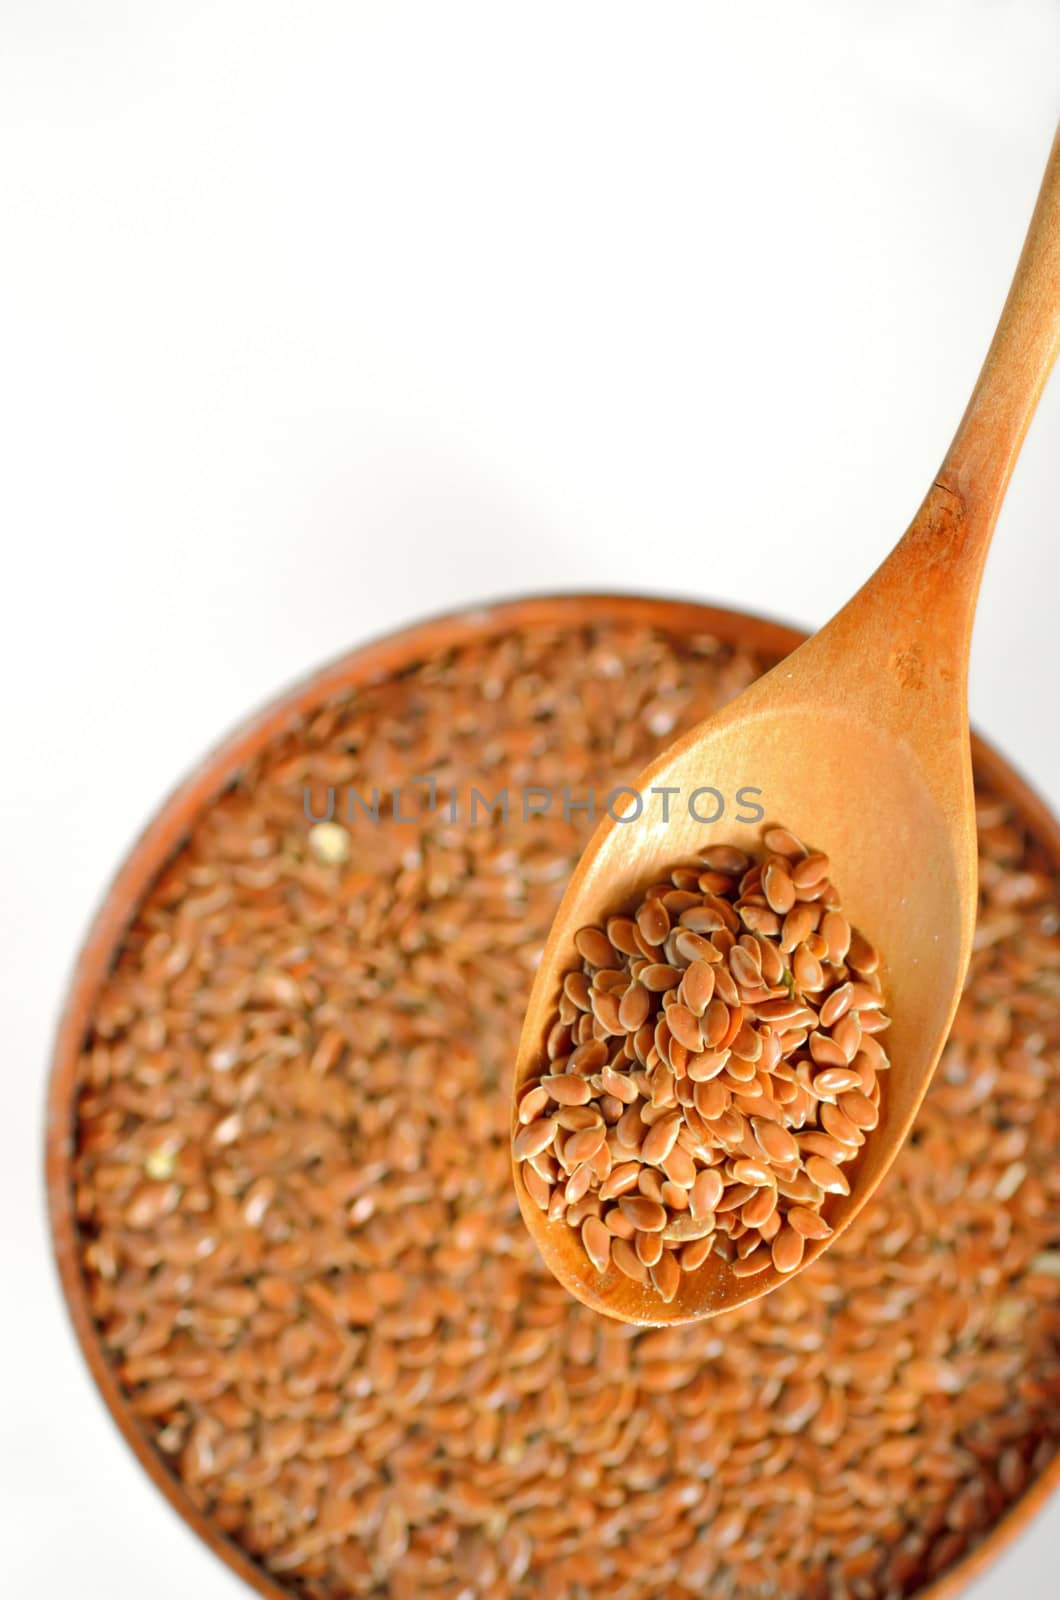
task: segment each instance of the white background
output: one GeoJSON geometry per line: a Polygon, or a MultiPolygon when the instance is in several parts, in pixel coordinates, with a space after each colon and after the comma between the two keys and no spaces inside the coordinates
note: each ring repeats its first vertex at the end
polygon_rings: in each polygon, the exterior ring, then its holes
{"type": "MultiPolygon", "coordinates": [[[[173,1517],[116,1436],[75,1353],[55,1284],[41,1209],[40,1130],[49,1039],[71,959],[91,907],[130,839],[174,779],[241,714],[325,657],[422,613],[526,589],[649,589],[717,599],[816,624],[848,596],[905,527],[959,417],[1008,285],[1060,105],[1060,11],[1055,0],[898,0],[894,3],[398,3],[135,3],[4,0],[0,7],[0,499],[4,720],[2,807],[3,1112],[0,1490],[5,1594],[16,1600],[234,1599],[245,1591],[173,1517]]],[[[1054,381],[1024,450],[988,568],[974,647],[974,719],[1059,805],[1060,382],[1054,381]]],[[[977,1600],[1055,1596],[1056,1506],[974,1590],[977,1600]]]]}

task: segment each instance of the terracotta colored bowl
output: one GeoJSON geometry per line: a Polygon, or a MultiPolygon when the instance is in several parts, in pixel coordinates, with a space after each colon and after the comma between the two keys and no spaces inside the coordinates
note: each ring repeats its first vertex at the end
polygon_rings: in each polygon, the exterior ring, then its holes
{"type": "MultiPolygon", "coordinates": [[[[47,1107],[46,1176],[54,1249],[70,1315],[88,1366],[120,1430],[153,1481],[199,1537],[258,1593],[272,1600],[290,1600],[291,1591],[281,1586],[211,1523],[164,1464],[138,1422],[107,1359],[92,1316],[81,1266],[72,1179],[77,1068],[84,1034],[116,950],[158,872],[178,848],[196,818],[226,788],[234,771],[242,767],[295,718],[337,691],[376,680],[426,654],[533,624],[581,624],[594,619],[653,625],[672,633],[709,632],[724,641],[783,656],[805,637],[796,629],[738,612],[661,598],[577,595],[518,600],[433,619],[364,646],[313,675],[237,729],[172,794],[133,847],[109,889],[80,953],[55,1045],[47,1107]]],[[[1060,1454],[996,1523],[981,1543],[931,1585],[919,1591],[916,1600],[948,1600],[979,1574],[1026,1525],[1060,1483],[1060,1454]]],[[[1018,812],[1060,872],[1060,823],[998,753],[973,735],[976,769],[1018,812]]]]}

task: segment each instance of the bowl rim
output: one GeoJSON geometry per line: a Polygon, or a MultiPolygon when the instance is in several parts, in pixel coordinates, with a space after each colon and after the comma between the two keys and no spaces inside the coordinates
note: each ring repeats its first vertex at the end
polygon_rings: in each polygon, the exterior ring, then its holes
{"type": "MultiPolygon", "coordinates": [[[[72,1179],[74,1103],[82,1041],[96,996],[112,965],[113,955],[156,876],[180,845],[194,819],[230,784],[233,771],[248,763],[290,720],[339,691],[376,683],[415,658],[529,626],[574,626],[601,620],[655,626],[674,633],[712,633],[724,643],[786,655],[809,635],[798,627],[730,607],[642,593],[564,592],[498,599],[440,613],[370,639],[303,676],[228,731],[159,804],[112,874],[89,924],[69,978],[52,1049],[47,1086],[44,1155],[46,1194],[53,1254],[67,1311],[81,1354],[117,1428],[154,1485],[202,1542],[265,1600],[291,1600],[291,1594],[194,1503],[138,1421],[106,1355],[91,1312],[81,1261],[72,1179]]],[[[1060,1484],[1060,1452],[963,1557],[909,1600],[952,1600],[1022,1532],[1060,1484]]],[[[1060,821],[1012,764],[972,731],[973,766],[1010,801],[1060,873],[1060,821]]]]}

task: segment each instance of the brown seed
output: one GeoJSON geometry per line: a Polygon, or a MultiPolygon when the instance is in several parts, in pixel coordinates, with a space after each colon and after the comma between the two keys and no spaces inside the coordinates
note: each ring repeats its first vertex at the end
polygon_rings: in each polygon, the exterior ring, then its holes
{"type": "Polygon", "coordinates": [[[650,1284],[648,1270],[642,1263],[633,1247],[627,1239],[619,1237],[612,1240],[611,1253],[614,1264],[625,1276],[646,1287],[650,1284]]]}
{"type": "Polygon", "coordinates": [[[586,1078],[573,1074],[561,1074],[544,1078],[541,1085],[551,1099],[562,1105],[571,1106],[587,1104],[592,1096],[590,1084],[586,1078]]]}
{"type": "Polygon", "coordinates": [[[632,1151],[639,1151],[645,1130],[638,1104],[631,1104],[615,1126],[614,1133],[617,1144],[632,1151]]]}
{"type": "Polygon", "coordinates": [[[574,942],[577,952],[588,965],[600,968],[612,968],[618,965],[619,954],[601,928],[589,926],[581,929],[574,935],[574,942]]]}
{"type": "Polygon", "coordinates": [[[769,1267],[771,1263],[771,1257],[770,1248],[760,1243],[747,1255],[733,1262],[732,1269],[733,1275],[740,1278],[753,1276],[769,1267]]]}
{"type": "Polygon", "coordinates": [[[849,947],[846,959],[849,965],[856,971],[866,976],[876,973],[879,966],[879,954],[871,944],[856,929],[851,932],[849,947]]]}
{"type": "Polygon", "coordinates": [[[651,1009],[651,997],[649,991],[639,983],[632,983],[623,995],[619,1004],[619,1020],[623,1029],[631,1033],[636,1033],[649,1016],[651,1009]]]}
{"type": "Polygon", "coordinates": [[[581,1224],[581,1240],[586,1253],[598,1273],[605,1273],[610,1265],[612,1242],[611,1236],[598,1218],[589,1215],[581,1224]]]}
{"type": "Polygon", "coordinates": [[[733,1163],[731,1175],[737,1185],[773,1185],[776,1181],[775,1176],[768,1164],[754,1159],[743,1158],[733,1163]]]}
{"type": "Polygon", "coordinates": [[[602,1200],[612,1200],[636,1188],[641,1169],[639,1162],[626,1162],[613,1166],[608,1177],[601,1185],[599,1193],[602,1200]]]}
{"type": "Polygon", "coordinates": [[[708,1168],[699,1173],[690,1192],[690,1206],[693,1216],[698,1219],[713,1213],[721,1200],[724,1189],[724,1183],[721,1175],[716,1169],[708,1168]]]}
{"type": "Polygon", "coordinates": [[[731,1092],[728,1086],[715,1078],[708,1082],[696,1082],[693,1100],[696,1109],[705,1119],[710,1120],[723,1114],[729,1107],[731,1100],[731,1092]]]}
{"type": "Polygon", "coordinates": [[[828,959],[834,966],[846,961],[851,939],[851,930],[849,924],[840,911],[830,910],[824,914],[820,924],[820,931],[824,938],[828,947],[828,959]]]}
{"type": "Polygon", "coordinates": [[[540,1118],[520,1128],[513,1142],[513,1154],[517,1160],[525,1160],[546,1150],[553,1142],[557,1129],[556,1123],[549,1119],[540,1118]]]}
{"type": "Polygon", "coordinates": [[[732,977],[741,988],[748,989],[761,987],[762,983],[761,969],[758,960],[741,945],[735,945],[729,953],[729,964],[732,977]]]}
{"type": "Polygon", "coordinates": [[[600,1210],[600,1203],[597,1196],[589,1194],[572,1204],[567,1206],[564,1219],[569,1227],[575,1230],[580,1230],[582,1222],[589,1216],[598,1217],[600,1210]]]}
{"type": "Polygon", "coordinates": [[[519,1103],[519,1121],[524,1125],[537,1120],[548,1104],[548,1091],[539,1086],[534,1086],[525,1092],[519,1103]]]}
{"type": "Polygon", "coordinates": [[[603,1214],[602,1220],[608,1232],[614,1237],[632,1241],[636,1231],[631,1221],[621,1212],[617,1206],[613,1206],[603,1214]]]}
{"type": "Polygon", "coordinates": [[[712,966],[720,963],[723,958],[722,953],[716,944],[703,934],[681,926],[673,933],[675,956],[692,964],[701,961],[712,966]]]}
{"type": "Polygon", "coordinates": [[[549,1184],[553,1183],[558,1179],[559,1165],[551,1151],[546,1150],[528,1159],[526,1165],[534,1170],[549,1184]]]}
{"type": "Polygon", "coordinates": [[[605,1143],[606,1135],[606,1127],[602,1124],[585,1128],[578,1132],[571,1134],[564,1147],[563,1160],[572,1167],[591,1160],[605,1143]]]}
{"type": "Polygon", "coordinates": [[[664,1206],[656,1200],[648,1198],[642,1194],[625,1194],[619,1201],[619,1208],[638,1231],[649,1232],[660,1232],[666,1224],[667,1214],[664,1206]]]}
{"type": "Polygon", "coordinates": [[[702,1020],[703,1041],[710,1051],[717,1050],[729,1031],[731,1018],[728,1006],[720,998],[714,998],[709,1002],[702,1020]]]}
{"type": "Polygon", "coordinates": [[[741,1144],[745,1129],[744,1117],[737,1111],[735,1105],[711,1122],[710,1131],[714,1139],[729,1147],[741,1144]]]}
{"type": "Polygon", "coordinates": [[[583,972],[573,972],[568,974],[563,983],[563,993],[572,1003],[577,1010],[588,1012],[591,1008],[591,1002],[589,981],[583,972]]]}
{"type": "MultiPolygon", "coordinates": [[[[578,1133],[588,1129],[599,1129],[604,1123],[598,1103],[594,1103],[582,1106],[559,1106],[552,1112],[551,1119],[558,1130],[568,1133],[578,1133]]],[[[557,1150],[565,1149],[564,1140],[557,1140],[557,1150]]]]}
{"type": "Polygon", "coordinates": [[[662,1255],[664,1246],[661,1232],[652,1233],[639,1231],[634,1236],[634,1247],[639,1258],[645,1266],[650,1268],[655,1265],[662,1255]]]}
{"type": "Polygon", "coordinates": [[[827,856],[819,852],[814,852],[794,864],[791,871],[792,881],[799,890],[813,887],[826,878],[830,869],[830,864],[827,856]]]}
{"type": "Polygon", "coordinates": [[[542,1211],[547,1211],[552,1193],[551,1185],[542,1178],[530,1164],[526,1163],[521,1168],[522,1180],[531,1199],[542,1211]]]}
{"type": "Polygon", "coordinates": [[[716,844],[710,846],[701,853],[700,859],[703,866],[709,870],[725,874],[743,874],[751,864],[751,858],[737,847],[723,844],[716,844]]]}
{"type": "Polygon", "coordinates": [[[794,862],[800,860],[807,852],[799,839],[789,830],[780,826],[770,826],[764,830],[763,841],[767,849],[773,854],[783,856],[794,862]]]}
{"type": "Polygon", "coordinates": [[[804,1009],[800,1001],[792,998],[778,998],[756,1003],[754,1010],[759,1020],[775,1027],[779,1027],[799,1017],[804,1009]]]}
{"type": "Polygon", "coordinates": [[[830,1161],[819,1155],[809,1155],[806,1160],[806,1171],[811,1180],[827,1193],[837,1193],[845,1195],[850,1194],[850,1187],[846,1178],[839,1168],[830,1161]]]}
{"type": "Polygon", "coordinates": [[[820,1116],[823,1129],[840,1143],[854,1149],[862,1143],[862,1135],[857,1127],[838,1106],[822,1103],[820,1116]]]}
{"type": "Polygon", "coordinates": [[[777,1206],[777,1191],[772,1186],[764,1186],[755,1191],[740,1209],[740,1220],[751,1228],[758,1228],[773,1214],[777,1206]]]}
{"type": "Polygon", "coordinates": [[[822,989],[825,981],[823,969],[820,962],[804,943],[794,951],[792,959],[792,970],[796,984],[804,992],[816,993],[822,989]]]}
{"type": "Polygon", "coordinates": [[[684,1004],[696,1018],[701,1017],[713,996],[715,985],[714,965],[702,959],[695,959],[685,971],[680,988],[680,994],[684,1004]]]}
{"type": "Polygon", "coordinates": [[[743,1021],[729,1044],[732,1056],[746,1062],[757,1062],[761,1059],[763,1051],[763,1041],[761,1036],[749,1021],[743,1021]]]}
{"type": "Polygon", "coordinates": [[[644,1140],[641,1153],[643,1161],[656,1165],[662,1165],[675,1146],[684,1119],[678,1112],[662,1118],[650,1128],[644,1140]]]}
{"type": "Polygon", "coordinates": [[[730,1051],[727,1049],[706,1051],[691,1057],[687,1066],[687,1076],[694,1084],[704,1084],[718,1077],[726,1068],[730,1059],[730,1051]]]}
{"type": "Polygon", "coordinates": [[[619,1018],[619,1002],[614,994],[602,991],[594,987],[590,993],[591,1008],[597,1024],[600,1038],[620,1034],[625,1031],[619,1018]]]}
{"type": "Polygon", "coordinates": [[[786,1220],[792,1229],[805,1238],[816,1240],[831,1237],[832,1229],[818,1213],[802,1206],[794,1206],[787,1211],[786,1220]]]}
{"type": "Polygon", "coordinates": [[[862,1040],[862,1029],[858,1016],[849,1013],[833,1026],[832,1036],[847,1063],[851,1063],[861,1048],[862,1040]]]}
{"type": "Polygon", "coordinates": [[[673,1253],[667,1250],[663,1250],[658,1260],[650,1269],[651,1282],[664,1302],[669,1303],[675,1298],[680,1284],[681,1269],[677,1260],[673,1253]]]}
{"type": "Polygon", "coordinates": [[[819,1012],[821,1027],[829,1029],[849,1011],[854,995],[854,986],[850,983],[845,983],[831,991],[823,1003],[819,1012]]]}
{"type": "MultiPolygon", "coordinates": [[[[740,992],[727,965],[719,964],[715,970],[715,999],[722,1001],[731,1009],[738,1009],[741,1004],[740,992]]],[[[731,940],[725,944],[726,953],[731,947],[731,940]]],[[[723,936],[719,935],[719,946],[723,936]]]]}
{"type": "MultiPolygon", "coordinates": [[[[550,1030],[546,1039],[546,1052],[549,1061],[553,1061],[569,1051],[571,1043],[571,1027],[562,1021],[557,1021],[550,1030]]],[[[568,1004],[565,995],[561,1005],[568,1004]]]]}
{"type": "Polygon", "coordinates": [[[697,1219],[689,1209],[669,1218],[661,1236],[665,1243],[681,1243],[702,1238],[714,1233],[717,1219],[712,1215],[697,1219]]]}
{"type": "Polygon", "coordinates": [[[856,1129],[871,1130],[877,1126],[879,1113],[876,1106],[859,1090],[851,1089],[839,1096],[838,1109],[856,1129]]]}
{"type": "Polygon", "coordinates": [[[813,908],[804,904],[795,906],[784,919],[780,937],[780,949],[786,953],[791,953],[804,942],[814,929],[816,920],[813,908]]]}
{"type": "Polygon", "coordinates": [[[751,1125],[756,1142],[769,1161],[784,1164],[799,1160],[799,1148],[794,1136],[777,1122],[760,1117],[753,1117],[751,1125]]]}
{"type": "Polygon", "coordinates": [[[600,1074],[602,1091],[616,1099],[621,1104],[628,1106],[635,1104],[639,1097],[639,1093],[629,1074],[616,1071],[609,1067],[605,1067],[600,1074]]]}
{"type": "Polygon", "coordinates": [[[638,975],[638,981],[644,988],[653,993],[661,993],[677,988],[683,976],[679,969],[664,963],[651,963],[642,967],[638,975]]]}
{"type": "Polygon", "coordinates": [[[936,1358],[924,1358],[908,1362],[902,1371],[905,1382],[916,1392],[923,1394],[958,1392],[962,1386],[960,1374],[951,1364],[936,1358]]]}
{"type": "Polygon", "coordinates": [[[774,987],[785,983],[786,966],[778,946],[770,939],[759,937],[756,942],[764,984],[774,987]]]}
{"type": "Polygon", "coordinates": [[[567,1071],[584,1076],[603,1067],[608,1058],[608,1050],[606,1044],[601,1041],[595,1040],[579,1044],[572,1052],[567,1063],[567,1071]]]}
{"type": "Polygon", "coordinates": [[[699,1269],[709,1257],[714,1247],[712,1235],[708,1234],[697,1240],[692,1240],[682,1246],[679,1256],[680,1268],[686,1272],[693,1272],[699,1269]]]}
{"type": "Polygon", "coordinates": [[[824,1195],[811,1180],[806,1172],[797,1170],[792,1178],[778,1176],[777,1181],[778,1190],[786,1198],[808,1207],[819,1207],[823,1201],[824,1195]]]}
{"type": "Polygon", "coordinates": [[[811,1055],[814,1061],[822,1066],[843,1067],[846,1063],[845,1054],[829,1036],[815,1030],[810,1033],[808,1041],[811,1055]]]}
{"type": "Polygon", "coordinates": [[[653,1109],[664,1110],[673,1106],[676,1102],[675,1078],[673,1073],[663,1060],[653,1069],[650,1080],[650,1095],[653,1109]]]}
{"type": "Polygon", "coordinates": [[[677,1002],[666,1010],[666,1023],[673,1037],[689,1051],[698,1052],[702,1049],[703,1043],[699,1018],[685,1006],[677,1002]]]}
{"type": "Polygon", "coordinates": [[[771,909],[779,915],[783,916],[790,912],[795,902],[795,887],[789,872],[777,861],[770,861],[762,872],[762,888],[771,909]]]}
{"type": "Polygon", "coordinates": [[[670,930],[670,917],[661,901],[649,899],[643,902],[636,912],[635,919],[639,933],[649,946],[655,947],[662,944],[670,930]]]}
{"type": "Polygon", "coordinates": [[[564,1200],[568,1207],[574,1206],[587,1195],[593,1174],[590,1166],[586,1163],[575,1168],[568,1179],[564,1189],[564,1200]]]}
{"type": "MultiPolygon", "coordinates": [[[[682,1189],[690,1189],[697,1175],[695,1164],[690,1154],[676,1142],[663,1161],[662,1166],[670,1183],[682,1189]]],[[[681,1126],[685,1125],[683,1116],[678,1120],[681,1126]]]]}
{"type": "Polygon", "coordinates": [[[606,924],[607,937],[613,948],[620,953],[636,957],[640,952],[635,936],[636,926],[632,919],[624,917],[611,917],[606,924]]]}
{"type": "Polygon", "coordinates": [[[793,1227],[781,1227],[772,1241],[771,1251],[773,1264],[779,1272],[787,1274],[795,1270],[801,1263],[804,1254],[805,1242],[804,1235],[793,1227]]]}
{"type": "Polygon", "coordinates": [[[814,1093],[820,1097],[828,1097],[833,1098],[849,1090],[859,1088],[861,1080],[858,1073],[845,1065],[827,1067],[813,1074],[812,1085],[814,1093]]]}

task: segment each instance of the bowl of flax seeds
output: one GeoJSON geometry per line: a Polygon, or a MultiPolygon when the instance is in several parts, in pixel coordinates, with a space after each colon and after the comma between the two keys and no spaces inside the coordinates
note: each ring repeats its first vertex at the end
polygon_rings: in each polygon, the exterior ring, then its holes
{"type": "Polygon", "coordinates": [[[70,1312],[93,1378],[140,1462],[193,1529],[259,1593],[277,1600],[663,1600],[893,1600],[954,1595],[1045,1500],[1060,1472],[1060,828],[999,755],[975,740],[981,886],[975,954],[951,1037],[909,1143],[867,1211],[818,1263],[767,1297],[701,1326],[637,1329],[595,1315],[567,1295],[539,1260],[519,1217],[509,1156],[510,1078],[525,999],[556,905],[594,823],[577,802],[627,781],[675,736],[730,699],[800,641],[794,630],[731,612],[664,600],[580,596],[517,602],[430,622],[357,651],[305,683],[229,738],[167,802],[121,867],[85,944],[56,1044],[49,1103],[47,1171],[54,1243],[70,1312]],[[571,805],[526,805],[526,790],[569,791],[571,805]]]}

